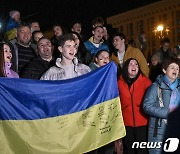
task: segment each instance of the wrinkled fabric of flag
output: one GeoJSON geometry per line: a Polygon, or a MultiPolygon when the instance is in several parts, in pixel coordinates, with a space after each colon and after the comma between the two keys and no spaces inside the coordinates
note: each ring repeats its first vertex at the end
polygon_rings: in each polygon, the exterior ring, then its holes
{"type": "Polygon", "coordinates": [[[98,148],[125,136],[126,133],[123,121],[117,84],[116,71],[116,66],[112,61],[111,63],[94,71],[76,78],[66,80],[46,81],[23,79],[0,78],[0,153],[3,154],[75,154],[84,153],[98,148]]]}

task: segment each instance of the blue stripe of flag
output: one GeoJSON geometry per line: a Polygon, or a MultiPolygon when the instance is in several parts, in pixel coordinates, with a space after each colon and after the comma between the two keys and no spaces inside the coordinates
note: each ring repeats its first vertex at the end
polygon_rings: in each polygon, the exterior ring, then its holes
{"type": "Polygon", "coordinates": [[[57,81],[44,81],[24,79],[20,79],[0,78],[0,120],[31,120],[40,119],[58,116],[78,112],[86,109],[92,106],[105,101],[110,100],[118,96],[119,96],[117,85],[116,70],[116,65],[112,62],[107,65],[87,74],[73,79],[57,81]]]}

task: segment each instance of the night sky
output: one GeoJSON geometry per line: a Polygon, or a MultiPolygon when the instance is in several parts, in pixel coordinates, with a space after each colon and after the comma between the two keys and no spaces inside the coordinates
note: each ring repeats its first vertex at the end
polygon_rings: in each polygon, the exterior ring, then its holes
{"type": "Polygon", "coordinates": [[[9,16],[9,11],[15,9],[19,10],[21,14],[21,17],[22,21],[26,21],[35,20],[39,21],[41,26],[42,30],[46,30],[51,28],[54,23],[59,23],[63,25],[64,27],[69,28],[73,21],[77,20],[81,22],[84,30],[87,30],[89,27],[93,18],[99,16],[103,17],[104,18],[126,11],[151,3],[159,1],[157,0],[0,0],[0,22],[6,23],[9,16]]]}

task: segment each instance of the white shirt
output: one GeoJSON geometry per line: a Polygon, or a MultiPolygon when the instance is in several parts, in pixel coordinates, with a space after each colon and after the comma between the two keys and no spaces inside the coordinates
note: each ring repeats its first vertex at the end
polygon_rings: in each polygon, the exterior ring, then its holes
{"type": "Polygon", "coordinates": [[[117,52],[118,57],[121,67],[123,66],[123,62],[125,51],[121,53],[119,52],[117,52]]]}

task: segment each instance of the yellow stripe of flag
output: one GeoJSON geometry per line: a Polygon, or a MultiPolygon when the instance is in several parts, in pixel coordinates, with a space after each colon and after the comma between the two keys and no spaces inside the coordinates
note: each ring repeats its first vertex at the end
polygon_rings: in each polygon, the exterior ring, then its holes
{"type": "Polygon", "coordinates": [[[36,120],[0,120],[0,141],[1,139],[0,148],[0,153],[3,154],[68,154],[75,154],[87,152],[93,150],[109,143],[125,136],[125,129],[121,112],[120,99],[118,97],[96,105],[91,107],[86,110],[79,112],[61,116],[51,118],[36,120]]]}

